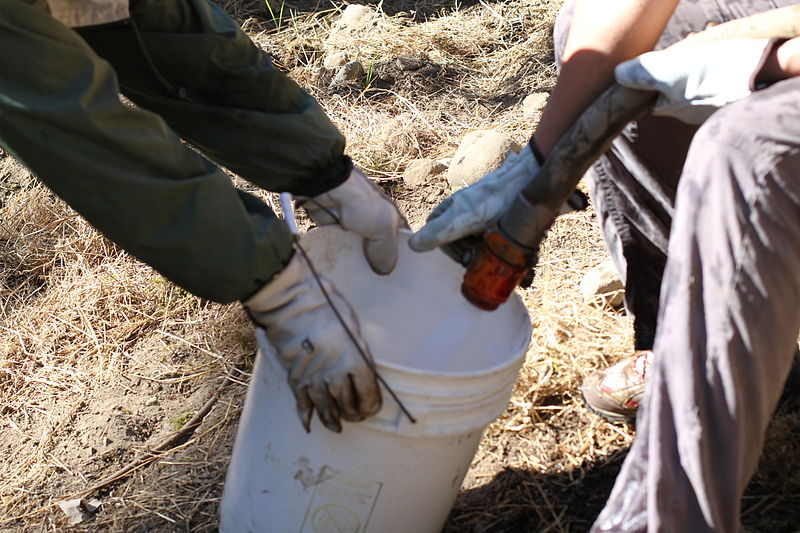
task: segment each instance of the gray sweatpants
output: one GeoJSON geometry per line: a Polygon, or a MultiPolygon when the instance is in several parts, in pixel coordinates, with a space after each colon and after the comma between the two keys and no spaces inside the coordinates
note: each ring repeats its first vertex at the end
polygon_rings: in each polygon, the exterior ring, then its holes
{"type": "MultiPolygon", "coordinates": [[[[586,175],[588,186],[610,255],[625,283],[625,307],[634,317],[635,349],[652,349],[654,340],[659,303],[659,290],[666,262],[670,228],[674,214],[675,197],[685,157],[696,128],[669,117],[656,117],[648,114],[628,125],[606,154],[597,161],[586,175]]],[[[655,49],[664,48],[691,33],[703,30],[710,23],[719,23],[770,9],[795,4],[796,0],[684,0],[679,3],[655,49]]],[[[554,34],[556,57],[561,55],[571,22],[574,0],[567,0],[557,19],[554,34]]]]}
{"type": "MultiPolygon", "coordinates": [[[[627,305],[636,316],[637,342],[642,349],[653,343],[655,356],[637,420],[637,436],[607,503],[591,531],[735,532],[740,530],[740,497],[757,464],[765,431],[793,361],[800,320],[800,77],[779,83],[718,111],[696,132],[674,121],[647,116],[631,125],[587,175],[609,251],[626,277],[627,305]]],[[[691,29],[701,29],[709,19],[720,21],[775,7],[774,2],[701,2],[682,2],[659,46],[670,44],[691,29]]],[[[567,4],[557,24],[556,45],[563,45],[570,9],[567,4]]]]}
{"type": "Polygon", "coordinates": [[[800,96],[800,78],[792,78],[717,111],[695,134],[678,187],[661,296],[653,361],[646,393],[637,417],[637,436],[606,506],[592,531],[703,531],[738,532],[741,495],[756,466],[767,427],[793,360],[800,323],[800,96]]]}
{"type": "MultiPolygon", "coordinates": [[[[740,497],[756,466],[765,431],[792,363],[800,321],[800,77],[777,84],[718,111],[698,130],[671,119],[646,116],[630,125],[586,175],[610,255],[626,281],[626,306],[635,316],[636,348],[654,348],[655,356],[638,416],[636,438],[607,503],[591,531],[638,532],[740,531],[740,497]]],[[[794,2],[765,0],[709,1],[681,2],[658,44],[660,49],[713,21],[720,22],[794,2]]],[[[571,2],[567,2],[555,26],[556,53],[563,47],[571,17],[571,2]]]]}

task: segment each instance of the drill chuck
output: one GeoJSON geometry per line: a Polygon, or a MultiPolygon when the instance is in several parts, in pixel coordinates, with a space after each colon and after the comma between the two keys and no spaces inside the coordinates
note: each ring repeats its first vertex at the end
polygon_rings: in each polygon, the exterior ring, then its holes
{"type": "Polygon", "coordinates": [[[506,235],[497,224],[485,232],[483,240],[477,248],[476,256],[467,270],[461,288],[462,293],[469,302],[481,309],[489,311],[493,310],[506,301],[535,261],[537,249],[521,245],[506,235]]]}

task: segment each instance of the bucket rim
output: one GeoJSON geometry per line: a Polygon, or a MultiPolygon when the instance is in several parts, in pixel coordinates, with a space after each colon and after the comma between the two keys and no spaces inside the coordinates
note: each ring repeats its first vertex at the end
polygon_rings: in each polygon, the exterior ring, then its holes
{"type": "Polygon", "coordinates": [[[527,333],[514,351],[514,356],[503,362],[490,367],[478,370],[454,371],[434,371],[417,368],[381,360],[379,357],[375,357],[375,362],[377,367],[382,370],[384,369],[413,376],[426,377],[454,377],[458,378],[485,377],[499,374],[505,371],[510,367],[516,364],[519,359],[525,357],[531,342],[532,327],[529,321],[526,328],[527,333]]]}

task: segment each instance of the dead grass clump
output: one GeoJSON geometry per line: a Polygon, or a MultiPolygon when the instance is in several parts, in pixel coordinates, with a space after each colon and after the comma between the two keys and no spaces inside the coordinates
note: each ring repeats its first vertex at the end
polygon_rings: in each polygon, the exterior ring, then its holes
{"type": "MultiPolygon", "coordinates": [[[[0,447],[5,459],[0,464],[0,528],[16,522],[15,517],[36,517],[47,511],[51,503],[88,484],[93,472],[125,461],[133,455],[131,445],[161,436],[169,430],[169,412],[162,414],[140,407],[147,399],[122,400],[137,387],[130,384],[147,381],[183,394],[176,405],[182,405],[193,381],[199,385],[210,377],[230,375],[233,381],[247,379],[225,355],[253,353],[252,331],[238,308],[219,306],[192,297],[111,244],[39,184],[26,183],[0,207],[0,282],[4,296],[0,319],[0,416],[4,435],[0,447]],[[160,357],[144,361],[139,346],[150,352],[153,342],[160,342],[160,357]]],[[[209,394],[205,386],[196,402],[209,394]]]]}
{"type": "MultiPolygon", "coordinates": [[[[347,126],[358,122],[368,114],[359,111],[388,104],[398,113],[412,112],[435,138],[446,139],[454,147],[465,133],[484,121],[500,122],[513,121],[507,129],[526,141],[533,125],[513,111],[525,95],[536,90],[549,89],[554,79],[551,36],[552,25],[558,4],[556,0],[507,4],[481,4],[460,9],[448,8],[422,20],[416,19],[408,13],[390,17],[379,11],[376,26],[366,32],[332,44],[328,39],[341,11],[333,10],[310,13],[285,12],[285,21],[278,30],[265,19],[252,19],[247,22],[258,43],[274,57],[301,85],[310,89],[348,134],[352,154],[360,155],[360,147],[353,144],[356,139],[370,139],[369,120],[365,123],[367,131],[361,132],[347,126]],[[322,65],[323,56],[332,51],[346,51],[349,60],[360,60],[367,73],[356,90],[332,94],[327,84],[332,76],[322,65]],[[416,57],[423,63],[420,69],[398,73],[391,70],[393,59],[405,55],[416,57]],[[359,120],[345,117],[353,114],[360,114],[359,120]],[[346,108],[346,113],[338,113],[338,107],[346,108]]],[[[442,151],[438,146],[430,146],[434,150],[442,151]]],[[[373,142],[376,149],[383,145],[373,142]]]]}

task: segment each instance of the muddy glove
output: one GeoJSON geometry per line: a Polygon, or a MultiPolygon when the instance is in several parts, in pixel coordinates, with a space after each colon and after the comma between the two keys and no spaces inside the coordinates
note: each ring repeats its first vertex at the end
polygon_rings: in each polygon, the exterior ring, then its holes
{"type": "Polygon", "coordinates": [[[406,222],[394,204],[360,171],[354,168],[345,182],[331,190],[311,198],[298,198],[301,206],[305,208],[310,218],[318,225],[338,224],[344,229],[360,235],[364,238],[364,252],[372,270],[379,274],[389,274],[396,266],[398,255],[398,229],[408,227],[406,222]]]}
{"type": "Polygon", "coordinates": [[[381,406],[381,394],[374,374],[353,342],[357,342],[368,359],[373,360],[366,343],[361,336],[358,320],[352,308],[329,280],[320,276],[318,282],[301,253],[296,252],[286,267],[252,297],[243,303],[256,323],[264,327],[267,338],[275,349],[281,365],[287,370],[289,383],[296,397],[298,414],[306,431],[310,431],[310,423],[315,407],[322,422],[327,428],[337,432],[341,431],[340,420],[359,421],[378,412],[381,406]],[[319,284],[321,283],[353,337],[351,338],[328,302],[319,284]]]}
{"type": "Polygon", "coordinates": [[[518,155],[512,151],[500,167],[473,184],[458,191],[444,200],[436,207],[428,218],[427,224],[410,238],[409,245],[415,251],[428,251],[470,235],[481,234],[501,217],[516,196],[539,170],[539,165],[530,147],[525,147],[518,155]]]}
{"type": "Polygon", "coordinates": [[[652,114],[672,116],[690,124],[700,124],[718,108],[750,95],[752,79],[760,65],[770,40],[766,39],[733,39],[646,53],[616,66],[615,76],[618,83],[630,88],[660,92],[652,114]]]}

